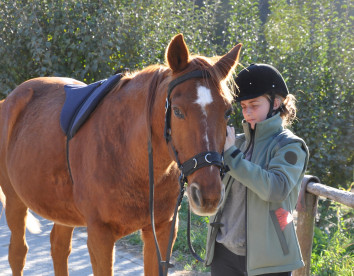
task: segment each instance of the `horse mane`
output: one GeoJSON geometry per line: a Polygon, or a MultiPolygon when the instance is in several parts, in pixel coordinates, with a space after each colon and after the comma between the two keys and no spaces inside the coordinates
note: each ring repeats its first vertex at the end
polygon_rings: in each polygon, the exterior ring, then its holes
{"type": "MultiPolygon", "coordinates": [[[[196,56],[191,56],[188,67],[184,70],[176,75],[176,77],[183,74],[193,71],[198,70],[206,70],[210,75],[212,77],[205,80],[207,82],[212,81],[215,86],[219,88],[219,92],[221,96],[229,102],[233,101],[235,94],[234,90],[236,86],[233,75],[235,74],[235,70],[232,70],[224,80],[222,70],[226,71],[226,69],[221,68],[221,69],[213,65],[218,61],[218,57],[209,58],[202,56],[194,55],[196,56]]],[[[134,78],[140,75],[152,74],[152,77],[149,88],[149,94],[152,98],[156,98],[155,97],[152,92],[156,90],[158,83],[163,82],[167,76],[172,76],[172,71],[168,66],[155,64],[147,67],[142,70],[131,72],[133,73],[127,73],[120,81],[114,89],[118,91],[121,88],[127,83],[134,78]]],[[[148,102],[152,103],[150,100],[148,102]]]]}
{"type": "MultiPolygon", "coordinates": [[[[151,66],[146,69],[147,72],[151,72],[153,75],[151,81],[149,85],[147,101],[146,110],[147,125],[149,129],[151,126],[152,109],[156,98],[157,87],[165,80],[166,80],[166,76],[170,73],[171,70],[166,66],[160,66],[154,65],[156,66],[151,66]]],[[[149,140],[151,140],[151,133],[150,129],[148,130],[149,140]]]]}
{"type": "Polygon", "coordinates": [[[169,68],[168,67],[163,65],[159,65],[155,64],[156,65],[151,65],[141,70],[137,70],[132,72],[125,73],[123,77],[113,89],[116,91],[120,90],[120,89],[133,79],[136,78],[138,78],[144,75],[145,76],[149,74],[155,74],[162,69],[162,70],[166,70],[169,68]]]}

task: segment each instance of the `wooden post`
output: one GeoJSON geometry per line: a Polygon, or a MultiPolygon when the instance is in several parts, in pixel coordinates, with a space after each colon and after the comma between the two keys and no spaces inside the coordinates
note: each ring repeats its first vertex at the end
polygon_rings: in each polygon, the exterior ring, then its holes
{"type": "Polygon", "coordinates": [[[310,182],[319,182],[318,178],[313,176],[305,175],[301,187],[299,198],[297,205],[297,210],[298,214],[296,231],[300,246],[303,259],[305,263],[305,266],[297,270],[293,271],[293,276],[310,276],[311,260],[312,247],[314,232],[314,225],[317,208],[318,196],[306,192],[307,186],[310,182]]]}

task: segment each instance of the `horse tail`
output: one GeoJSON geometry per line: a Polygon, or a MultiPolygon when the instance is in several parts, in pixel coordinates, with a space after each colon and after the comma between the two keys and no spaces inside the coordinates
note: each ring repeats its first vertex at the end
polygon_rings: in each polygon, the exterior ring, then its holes
{"type": "MultiPolygon", "coordinates": [[[[41,232],[41,225],[38,219],[37,219],[29,210],[27,214],[27,219],[26,226],[29,232],[30,232],[33,234],[37,234],[41,232]]],[[[1,185],[0,187],[0,201],[2,205],[0,213],[0,218],[1,218],[6,206],[6,197],[2,190],[1,185]]]]}
{"type": "MultiPolygon", "coordinates": [[[[0,214],[0,219],[1,217],[6,205],[6,199],[5,195],[2,190],[1,185],[1,181],[0,184],[0,202],[2,205],[1,211],[0,214]]],[[[1,112],[4,100],[0,101],[0,115],[1,113],[1,112]]]]}
{"type": "Polygon", "coordinates": [[[27,217],[26,228],[27,226],[28,231],[32,233],[33,234],[37,234],[41,233],[41,225],[39,220],[28,210],[27,217]]]}
{"type": "Polygon", "coordinates": [[[2,204],[2,208],[0,214],[0,219],[1,217],[6,205],[6,198],[1,188],[1,185],[0,187],[0,203],[2,204]]]}

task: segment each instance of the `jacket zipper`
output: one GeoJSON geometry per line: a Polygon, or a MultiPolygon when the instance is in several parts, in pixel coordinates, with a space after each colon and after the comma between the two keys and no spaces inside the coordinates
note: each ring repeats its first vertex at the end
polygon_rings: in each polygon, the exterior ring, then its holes
{"type": "MultiPolygon", "coordinates": [[[[246,258],[245,268],[246,270],[244,274],[247,276],[248,274],[248,248],[248,244],[247,225],[247,219],[248,215],[247,210],[248,212],[247,203],[248,189],[246,186],[245,204],[245,223],[246,247],[246,258]]],[[[254,150],[254,144],[256,125],[253,131],[250,127],[250,130],[251,136],[250,142],[247,147],[246,151],[244,153],[245,156],[252,147],[254,150]]],[[[252,151],[249,160],[251,163],[252,156],[252,151]]],[[[249,124],[249,128],[250,126],[249,124]]]]}
{"type": "Polygon", "coordinates": [[[249,150],[254,142],[254,138],[256,129],[256,124],[253,131],[249,123],[249,127],[251,136],[249,144],[248,144],[246,149],[244,153],[245,156],[249,150]]]}
{"type": "Polygon", "coordinates": [[[247,201],[248,189],[246,186],[245,203],[245,229],[246,227],[245,231],[246,247],[246,255],[245,262],[246,260],[245,266],[245,270],[244,275],[247,276],[248,274],[248,248],[247,250],[248,246],[248,242],[247,237],[248,237],[247,232],[247,201]]]}

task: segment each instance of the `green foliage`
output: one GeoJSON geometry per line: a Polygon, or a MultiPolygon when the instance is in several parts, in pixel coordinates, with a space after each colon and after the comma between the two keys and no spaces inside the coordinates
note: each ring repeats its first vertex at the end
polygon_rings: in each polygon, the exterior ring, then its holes
{"type": "Polygon", "coordinates": [[[313,243],[313,247],[311,259],[311,274],[320,276],[335,275],[352,275],[354,264],[354,231],[353,227],[354,221],[354,210],[348,207],[343,206],[339,204],[332,203],[330,204],[320,204],[320,214],[322,222],[315,229],[313,243]]]}
{"type": "Polygon", "coordinates": [[[215,17],[216,12],[219,8],[221,1],[205,1],[202,6],[197,6],[194,2],[165,0],[161,1],[132,1],[86,0],[78,1],[70,0],[66,1],[36,0],[32,1],[14,0],[15,1],[0,1],[0,29],[4,31],[0,35],[1,44],[0,55],[3,57],[0,62],[0,72],[1,78],[0,89],[2,96],[6,96],[17,85],[30,78],[41,76],[69,76],[89,83],[108,76],[118,69],[126,68],[135,69],[140,69],[150,64],[164,62],[164,54],[166,47],[172,36],[182,31],[192,53],[201,53],[211,56],[215,54],[216,47],[212,42],[217,23],[215,17]]]}
{"type": "Polygon", "coordinates": [[[310,173],[316,175],[327,185],[336,186],[340,183],[347,188],[352,180],[353,158],[354,145],[352,141],[353,133],[353,115],[350,105],[354,101],[352,83],[353,72],[352,68],[353,58],[349,58],[352,45],[348,40],[349,34],[349,27],[346,22],[350,21],[348,8],[338,7],[338,2],[328,1],[314,1],[302,5],[294,3],[294,10],[298,10],[302,15],[307,17],[310,31],[310,40],[305,35],[298,50],[286,52],[280,46],[269,47],[269,56],[280,70],[284,72],[289,88],[297,97],[299,110],[297,122],[294,127],[295,132],[306,140],[310,149],[310,164],[308,169],[310,173]]]}
{"type": "Polygon", "coordinates": [[[226,40],[224,48],[229,49],[238,43],[242,43],[243,47],[240,60],[242,65],[246,67],[251,63],[263,63],[262,55],[264,44],[262,40],[262,23],[260,17],[259,5],[258,1],[244,1],[230,1],[229,7],[225,16],[225,25],[227,26],[227,30],[224,35],[226,40]]]}
{"type": "Polygon", "coordinates": [[[281,55],[288,55],[288,53],[294,52],[300,50],[303,44],[305,44],[310,38],[310,20],[300,9],[299,5],[294,5],[288,4],[286,0],[276,1],[270,1],[271,13],[264,27],[265,37],[270,49],[278,48],[281,55]]]}
{"type": "Polygon", "coordinates": [[[123,239],[127,240],[130,244],[134,245],[138,245],[142,246],[143,244],[141,237],[141,235],[140,231],[137,231],[133,233],[123,238],[123,239]]]}

